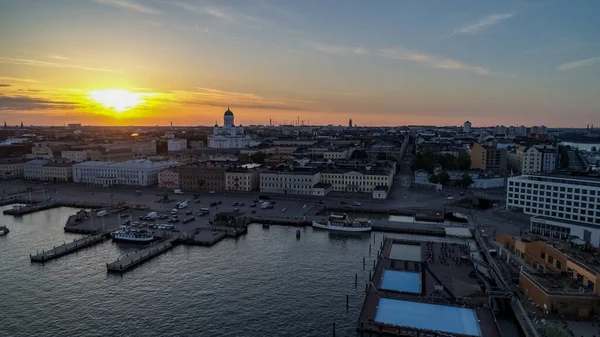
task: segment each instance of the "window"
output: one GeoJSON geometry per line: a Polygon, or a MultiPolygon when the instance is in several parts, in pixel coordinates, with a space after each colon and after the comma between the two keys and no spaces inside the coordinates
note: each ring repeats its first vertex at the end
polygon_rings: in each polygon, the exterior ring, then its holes
{"type": "Polygon", "coordinates": [[[545,259],[545,252],[543,251],[541,251],[541,258],[544,259],[545,259]]]}
{"type": "Polygon", "coordinates": [[[548,261],[551,265],[554,261],[554,259],[552,255],[549,255],[548,257],[548,261]]]}

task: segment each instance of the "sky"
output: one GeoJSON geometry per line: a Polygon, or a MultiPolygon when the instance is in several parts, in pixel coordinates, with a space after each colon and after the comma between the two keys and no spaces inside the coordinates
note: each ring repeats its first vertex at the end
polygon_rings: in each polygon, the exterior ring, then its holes
{"type": "Polygon", "coordinates": [[[546,125],[550,127],[584,127],[588,124],[600,124],[600,0],[567,1],[381,0],[313,0],[291,1],[263,0],[51,0],[0,0],[0,119],[11,125],[62,125],[69,122],[90,125],[169,125],[222,125],[223,113],[229,106],[236,116],[236,124],[286,124],[299,120],[305,124],[347,124],[351,118],[354,125],[460,125],[468,119],[475,126],[498,125],[546,125]]]}

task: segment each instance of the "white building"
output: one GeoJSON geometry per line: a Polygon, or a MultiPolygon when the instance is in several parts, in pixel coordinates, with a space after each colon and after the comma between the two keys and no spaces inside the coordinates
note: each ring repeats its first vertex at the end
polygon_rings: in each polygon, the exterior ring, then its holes
{"type": "Polygon", "coordinates": [[[466,133],[470,133],[471,131],[471,127],[472,125],[470,121],[466,121],[465,123],[464,121],[463,128],[463,132],[466,133]]]}
{"type": "Polygon", "coordinates": [[[71,163],[66,163],[50,162],[43,166],[43,177],[40,179],[45,181],[60,182],[68,182],[72,180],[72,173],[73,171],[71,163]]]}
{"type": "Polygon", "coordinates": [[[530,148],[523,152],[521,172],[525,174],[534,173],[548,173],[552,172],[556,170],[557,160],[557,153],[556,149],[552,147],[535,146],[530,148]]]}
{"type": "Polygon", "coordinates": [[[123,162],[85,162],[73,165],[73,181],[77,183],[83,183],[99,185],[121,185],[150,186],[158,183],[158,173],[163,169],[169,167],[177,166],[179,164],[174,161],[166,161],[154,162],[147,160],[132,160],[123,162]]]}
{"type": "Polygon", "coordinates": [[[321,182],[321,174],[318,170],[306,169],[295,169],[296,170],[273,171],[275,170],[264,171],[260,173],[260,192],[299,195],[312,195],[313,193],[312,189],[317,183],[321,182]]]}
{"type": "Polygon", "coordinates": [[[24,174],[24,166],[26,162],[25,160],[17,159],[2,159],[0,162],[0,179],[21,178],[24,174]]]}
{"type": "Polygon", "coordinates": [[[158,175],[158,184],[160,188],[175,189],[180,187],[179,174],[177,169],[172,168],[168,168],[160,171],[158,175]]]}
{"type": "Polygon", "coordinates": [[[176,152],[181,151],[187,149],[187,139],[168,139],[167,143],[168,147],[168,152],[176,152]]]}
{"type": "Polygon", "coordinates": [[[247,192],[252,191],[258,189],[259,183],[259,171],[255,168],[233,167],[225,171],[225,189],[229,191],[243,191],[247,192]]]}
{"type": "Polygon", "coordinates": [[[24,164],[24,173],[23,175],[25,179],[42,180],[44,177],[44,172],[43,167],[50,161],[45,159],[35,159],[37,160],[32,160],[24,164]]]}
{"type": "Polygon", "coordinates": [[[244,129],[242,125],[236,126],[234,124],[234,114],[228,109],[224,114],[224,123],[223,127],[219,127],[216,123],[213,129],[213,134],[208,137],[208,144],[210,148],[246,148],[258,145],[259,143],[252,140],[251,137],[244,134],[244,129]]]}
{"type": "Polygon", "coordinates": [[[82,150],[65,150],[61,152],[61,157],[68,160],[72,162],[83,162],[89,160],[95,160],[99,159],[100,155],[100,151],[82,150]]]}
{"type": "Polygon", "coordinates": [[[507,208],[521,208],[525,214],[534,216],[531,220],[531,231],[537,233],[564,239],[576,236],[597,247],[600,246],[600,178],[585,176],[563,175],[525,175],[508,178],[507,201],[507,208]]]}
{"type": "Polygon", "coordinates": [[[371,193],[378,187],[382,186],[389,189],[391,187],[393,180],[393,172],[388,172],[383,170],[369,169],[362,170],[344,169],[333,169],[329,170],[323,170],[321,173],[321,182],[332,185],[332,191],[341,192],[356,192],[371,193]]]}

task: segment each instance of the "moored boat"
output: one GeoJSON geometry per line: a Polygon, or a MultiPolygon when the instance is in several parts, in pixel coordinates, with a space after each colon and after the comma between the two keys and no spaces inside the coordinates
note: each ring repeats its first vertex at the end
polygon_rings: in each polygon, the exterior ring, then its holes
{"type": "Polygon", "coordinates": [[[0,236],[4,236],[9,233],[9,229],[5,226],[0,226],[0,236]]]}
{"type": "Polygon", "coordinates": [[[334,231],[353,232],[364,232],[371,231],[371,221],[362,219],[360,220],[356,220],[351,218],[345,214],[341,215],[334,214],[330,214],[326,223],[322,223],[317,221],[313,221],[312,224],[313,227],[334,231]]]}
{"type": "Polygon", "coordinates": [[[113,241],[119,241],[135,243],[148,243],[153,241],[156,239],[151,234],[143,230],[133,230],[127,226],[121,226],[119,230],[112,232],[113,241]]]}

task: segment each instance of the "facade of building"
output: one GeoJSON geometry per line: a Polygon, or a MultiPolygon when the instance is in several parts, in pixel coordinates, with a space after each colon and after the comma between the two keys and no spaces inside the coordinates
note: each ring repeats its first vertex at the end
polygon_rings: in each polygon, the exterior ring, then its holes
{"type": "Polygon", "coordinates": [[[355,149],[352,147],[345,147],[347,148],[342,148],[334,150],[328,150],[323,152],[323,157],[324,159],[333,160],[349,160],[352,155],[355,149]]]}
{"type": "Polygon", "coordinates": [[[176,152],[181,151],[187,149],[187,140],[185,139],[168,139],[167,143],[168,151],[169,152],[176,152]]]}
{"type": "Polygon", "coordinates": [[[470,133],[471,131],[471,127],[472,125],[470,121],[466,121],[465,123],[464,121],[463,128],[463,132],[466,133],[470,133]]]}
{"type": "Polygon", "coordinates": [[[243,191],[247,192],[257,190],[259,185],[259,172],[257,169],[240,167],[232,167],[227,169],[225,173],[225,189],[229,191],[243,191]]]}
{"type": "Polygon", "coordinates": [[[310,169],[299,169],[289,170],[268,170],[260,173],[260,192],[297,195],[313,195],[312,187],[321,182],[321,174],[318,170],[310,169]]]}
{"type": "Polygon", "coordinates": [[[100,159],[101,155],[100,151],[94,150],[63,150],[61,153],[61,157],[68,160],[72,162],[80,162],[98,160],[100,159]]]}
{"type": "Polygon", "coordinates": [[[234,121],[234,113],[228,109],[224,114],[224,123],[222,128],[215,124],[212,135],[208,137],[208,146],[211,148],[246,148],[258,145],[258,142],[253,141],[250,137],[244,134],[244,130],[243,125],[235,126],[234,121]]]}
{"type": "Polygon", "coordinates": [[[23,175],[25,179],[38,180],[42,180],[44,177],[44,172],[43,167],[50,161],[45,159],[34,159],[36,160],[29,161],[24,164],[24,173],[23,175]]]}
{"type": "Polygon", "coordinates": [[[484,146],[478,143],[474,143],[470,149],[471,164],[471,168],[503,174],[506,170],[506,149],[499,149],[493,146],[484,146]]]}
{"type": "Polygon", "coordinates": [[[333,169],[323,169],[321,172],[321,182],[332,185],[332,191],[341,192],[356,192],[371,193],[378,187],[382,186],[390,189],[393,182],[393,173],[377,169],[354,170],[349,168],[345,169],[341,168],[335,168],[333,169]]]}
{"type": "Polygon", "coordinates": [[[94,161],[79,163],[73,165],[73,181],[77,183],[82,183],[98,185],[119,185],[150,186],[158,184],[158,174],[162,169],[179,165],[173,161],[165,161],[153,162],[149,160],[140,159],[122,162],[112,162],[94,161]]]}
{"type": "Polygon", "coordinates": [[[158,175],[158,184],[160,188],[175,189],[180,188],[179,174],[176,168],[166,168],[168,169],[161,170],[158,175]]]}
{"type": "Polygon", "coordinates": [[[157,154],[157,145],[155,140],[136,140],[134,141],[120,142],[109,144],[104,145],[108,156],[112,152],[121,152],[124,150],[131,153],[134,158],[138,158],[150,156],[153,156],[157,154]]]}
{"type": "Polygon", "coordinates": [[[575,236],[597,247],[600,246],[600,178],[568,175],[525,175],[508,178],[507,201],[507,208],[520,208],[526,214],[534,216],[531,220],[531,231],[545,235],[564,239],[575,236]]]}
{"type": "Polygon", "coordinates": [[[225,167],[193,164],[195,165],[190,165],[180,166],[178,169],[180,185],[182,189],[189,190],[221,191],[225,190],[225,167]]]}
{"type": "Polygon", "coordinates": [[[24,176],[24,166],[27,161],[20,159],[12,159],[9,158],[5,159],[0,159],[0,179],[4,179],[21,178],[24,176]]]}
{"type": "Polygon", "coordinates": [[[72,169],[73,163],[66,163],[50,162],[43,166],[42,170],[43,172],[43,176],[41,180],[55,182],[68,182],[72,181],[73,167],[72,169]]]}
{"type": "Polygon", "coordinates": [[[417,183],[424,184],[429,183],[429,174],[426,170],[420,169],[416,171],[415,170],[414,177],[415,175],[414,181],[417,183]]]}
{"type": "Polygon", "coordinates": [[[557,162],[557,152],[555,148],[543,146],[533,146],[523,152],[521,172],[524,174],[539,173],[550,173],[556,170],[557,162]]]}

